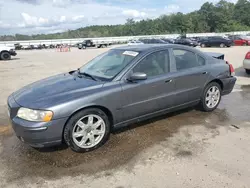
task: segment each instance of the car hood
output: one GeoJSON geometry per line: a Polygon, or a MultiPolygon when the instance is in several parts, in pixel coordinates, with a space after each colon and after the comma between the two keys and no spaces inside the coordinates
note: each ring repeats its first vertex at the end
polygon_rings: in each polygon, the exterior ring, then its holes
{"type": "Polygon", "coordinates": [[[4,46],[0,45],[0,51],[6,50],[7,51],[13,50],[14,48],[15,47],[4,46]]]}
{"type": "Polygon", "coordinates": [[[92,90],[103,86],[103,82],[95,81],[90,79],[84,78],[79,78],[76,74],[72,74],[66,73],[67,74],[62,74],[50,77],[36,82],[26,86],[17,91],[13,93],[13,97],[18,104],[24,107],[37,109],[44,108],[48,108],[59,103],[63,101],[68,101],[75,98],[82,96],[92,90]]]}

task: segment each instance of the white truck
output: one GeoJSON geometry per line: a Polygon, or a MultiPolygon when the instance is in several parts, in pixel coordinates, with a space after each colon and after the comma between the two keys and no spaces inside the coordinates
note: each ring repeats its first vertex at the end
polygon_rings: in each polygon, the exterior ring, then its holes
{"type": "Polygon", "coordinates": [[[0,60],[10,60],[11,58],[11,56],[16,56],[17,54],[14,49],[13,47],[3,46],[5,45],[0,45],[0,60]]]}

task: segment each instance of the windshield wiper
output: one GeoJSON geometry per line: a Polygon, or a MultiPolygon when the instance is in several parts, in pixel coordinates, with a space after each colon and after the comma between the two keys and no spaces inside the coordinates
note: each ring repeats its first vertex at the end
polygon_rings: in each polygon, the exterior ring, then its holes
{"type": "Polygon", "coordinates": [[[95,81],[97,81],[97,79],[93,76],[92,75],[85,72],[80,72],[80,69],[78,69],[78,73],[81,75],[83,75],[90,78],[95,81]]]}

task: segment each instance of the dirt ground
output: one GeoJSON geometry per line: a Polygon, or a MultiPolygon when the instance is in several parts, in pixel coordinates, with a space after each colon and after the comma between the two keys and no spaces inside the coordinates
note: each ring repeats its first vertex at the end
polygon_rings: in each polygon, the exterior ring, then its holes
{"type": "Polygon", "coordinates": [[[206,113],[191,109],[184,110],[163,116],[114,132],[108,142],[98,150],[83,154],[75,153],[64,146],[40,150],[36,150],[22,143],[16,138],[8,121],[6,101],[8,96],[14,91],[32,82],[46,77],[78,68],[89,60],[107,49],[96,49],[82,50],[74,49],[70,52],[57,52],[53,50],[31,51],[18,51],[18,55],[10,61],[0,61],[0,183],[0,187],[62,187],[118,188],[181,188],[185,187],[196,188],[204,187],[211,188],[241,188],[250,186],[250,88],[250,78],[242,68],[242,62],[249,47],[234,47],[230,48],[209,48],[200,50],[225,53],[226,58],[236,68],[237,84],[231,94],[223,98],[217,110],[211,113],[206,113]]]}

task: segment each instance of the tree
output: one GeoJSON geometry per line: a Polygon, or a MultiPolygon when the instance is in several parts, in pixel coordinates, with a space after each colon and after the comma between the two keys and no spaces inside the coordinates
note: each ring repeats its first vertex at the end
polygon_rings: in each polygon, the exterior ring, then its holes
{"type": "Polygon", "coordinates": [[[234,19],[240,23],[244,24],[245,25],[250,26],[250,13],[249,15],[250,7],[250,2],[247,0],[237,0],[239,1],[235,4],[235,8],[234,19]]]}
{"type": "Polygon", "coordinates": [[[203,4],[199,10],[186,14],[181,13],[177,13],[168,15],[162,15],[155,19],[145,19],[140,21],[136,21],[131,18],[127,19],[125,24],[117,25],[105,25],[99,26],[95,25],[77,29],[78,30],[70,30],[61,33],[32,35],[32,36],[17,34],[14,36],[1,36],[0,39],[2,41],[13,40],[23,40],[56,39],[60,39],[92,37],[124,36],[147,35],[175,33],[183,34],[187,33],[206,32],[221,32],[250,30],[250,14],[248,14],[250,7],[250,0],[240,0],[235,4],[232,3],[225,0],[221,0],[215,4],[207,2],[203,4]]]}

